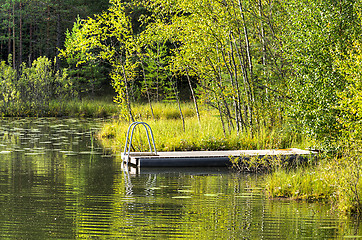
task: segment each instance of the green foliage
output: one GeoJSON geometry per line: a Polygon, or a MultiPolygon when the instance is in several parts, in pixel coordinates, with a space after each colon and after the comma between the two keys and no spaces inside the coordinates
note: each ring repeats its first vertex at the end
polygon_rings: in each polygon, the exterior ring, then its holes
{"type": "Polygon", "coordinates": [[[337,119],[341,112],[337,107],[339,104],[338,92],[342,90],[346,87],[346,81],[339,71],[335,63],[337,61],[344,61],[344,56],[353,38],[359,34],[360,30],[360,25],[356,20],[358,1],[352,1],[346,0],[338,2],[334,1],[328,1],[315,0],[311,1],[292,1],[284,4],[285,13],[284,18],[287,22],[281,36],[285,56],[290,63],[290,78],[288,83],[290,94],[293,98],[292,102],[288,109],[290,114],[298,124],[300,129],[319,139],[330,139],[339,135],[340,124],[337,119]]]}
{"type": "Polygon", "coordinates": [[[62,72],[56,71],[53,69],[53,65],[51,61],[45,57],[41,57],[34,61],[31,67],[26,67],[24,63],[18,72],[3,62],[0,63],[0,71],[2,86],[1,84],[2,90],[0,94],[0,104],[1,114],[4,116],[26,116],[35,113],[40,114],[48,108],[52,99],[62,100],[72,98],[76,95],[71,82],[68,77],[66,70],[62,72]]]}
{"type": "MultiPolygon", "coordinates": [[[[107,72],[105,67],[95,61],[85,62],[85,56],[80,52],[72,53],[68,54],[66,60],[68,64],[68,72],[69,76],[72,80],[75,88],[80,96],[88,94],[94,94],[101,86],[108,79],[106,78],[107,72]]],[[[66,36],[65,47],[69,49],[73,46],[68,45],[77,39],[78,35],[76,33],[80,32],[81,25],[81,21],[79,17],[78,17],[72,28],[72,32],[67,31],[66,36]]]]}
{"type": "Polygon", "coordinates": [[[1,112],[3,112],[8,108],[13,107],[14,103],[18,101],[20,97],[19,94],[17,86],[17,75],[16,70],[14,70],[11,66],[7,65],[3,60],[0,64],[0,106],[1,112]]]}
{"type": "Polygon", "coordinates": [[[236,125],[237,133],[248,129],[254,131],[262,123],[258,120],[262,115],[265,120],[264,124],[277,122],[276,112],[280,111],[284,88],[284,81],[273,68],[281,69],[281,61],[275,60],[274,52],[278,52],[277,39],[268,34],[275,30],[271,29],[274,23],[269,15],[262,12],[270,13],[275,10],[266,2],[253,3],[246,1],[205,2],[179,1],[168,2],[162,1],[146,1],[129,3],[113,0],[107,12],[85,20],[79,20],[68,35],[62,55],[69,59],[75,59],[79,65],[88,62],[102,60],[108,62],[112,67],[111,77],[113,81],[113,86],[117,93],[116,101],[122,105],[124,113],[133,119],[130,102],[134,92],[140,91],[146,94],[149,101],[163,99],[177,98],[178,90],[175,86],[175,79],[187,79],[192,93],[194,84],[200,86],[197,97],[202,101],[218,109],[223,127],[227,125],[230,132],[236,125]],[[138,21],[133,18],[130,12],[143,9],[138,21]],[[135,33],[134,28],[141,22],[143,26],[135,33]],[[258,34],[263,31],[262,37],[258,34]]]}
{"type": "Polygon", "coordinates": [[[71,81],[69,81],[68,76],[65,69],[62,73],[56,72],[52,69],[52,62],[45,57],[41,57],[34,61],[31,67],[27,67],[23,64],[20,72],[21,74],[18,81],[21,99],[24,104],[30,104],[30,108],[40,108],[40,109],[44,106],[48,105],[51,99],[70,98],[74,97],[75,92],[73,90],[71,81]]]}
{"type": "Polygon", "coordinates": [[[293,69],[289,84],[294,103],[290,105],[289,112],[295,119],[301,129],[320,140],[334,140],[334,151],[323,157],[317,165],[309,168],[302,168],[292,171],[281,170],[270,174],[267,180],[267,191],[271,197],[288,197],[300,199],[325,199],[333,203],[336,209],[344,213],[361,214],[362,205],[361,196],[362,191],[361,170],[361,150],[360,152],[362,102],[360,97],[362,92],[361,83],[361,41],[360,37],[361,15],[360,1],[316,1],[305,2],[295,1],[285,5],[286,13],[290,20],[290,24],[286,25],[286,32],[292,33],[283,35],[285,51],[293,69]]]}
{"type": "Polygon", "coordinates": [[[169,98],[169,95],[172,95],[173,90],[170,90],[170,80],[171,76],[169,67],[168,66],[168,58],[166,48],[164,45],[160,46],[157,42],[155,46],[149,46],[145,49],[145,53],[140,56],[141,58],[144,74],[144,80],[142,83],[142,93],[149,96],[150,100],[157,101],[169,98]]]}
{"type": "Polygon", "coordinates": [[[107,82],[108,69],[100,64],[85,64],[81,66],[71,68],[69,65],[68,70],[69,78],[71,78],[74,87],[80,96],[94,95],[99,93],[102,89],[102,88],[107,82]]]}
{"type": "Polygon", "coordinates": [[[125,7],[120,0],[113,0],[110,7],[107,12],[82,21],[79,20],[75,25],[71,34],[68,34],[67,40],[65,44],[65,49],[61,51],[61,55],[66,58],[76,59],[77,65],[82,64],[88,61],[96,61],[100,60],[105,61],[112,66],[112,71],[110,75],[114,89],[118,95],[114,100],[122,106],[123,111],[132,117],[129,101],[130,96],[129,87],[134,78],[134,69],[137,67],[131,58],[134,51],[134,45],[131,21],[125,12],[125,7]]]}
{"type": "MultiPolygon", "coordinates": [[[[222,121],[231,129],[236,125],[238,132],[249,129],[257,130],[261,113],[268,123],[274,124],[276,112],[280,110],[284,87],[284,79],[279,78],[275,68],[280,69],[280,62],[273,59],[278,49],[275,38],[271,35],[271,31],[277,31],[271,28],[275,23],[268,13],[274,12],[274,8],[263,1],[256,2],[244,1],[207,1],[197,2],[185,0],[181,1],[149,1],[145,4],[154,13],[146,30],[142,35],[150,41],[160,41],[167,42],[174,46],[170,60],[170,70],[175,74],[193,77],[199,86],[198,93],[199,100],[214,107],[219,110],[222,121]],[[264,33],[260,37],[260,32],[264,33]],[[274,110],[271,114],[270,110],[274,110]]],[[[278,2],[274,6],[278,6],[278,2]]]]}
{"type": "Polygon", "coordinates": [[[285,120],[295,129],[319,140],[332,140],[340,136],[340,129],[358,129],[359,118],[354,115],[358,109],[359,86],[356,82],[359,61],[356,57],[360,32],[360,3],[354,0],[330,1],[317,0],[280,2],[232,0],[221,1],[168,1],[158,0],[125,2],[118,0],[112,0],[107,12],[76,22],[72,31],[67,34],[67,38],[62,55],[73,65],[73,69],[83,66],[85,71],[76,69],[80,81],[94,79],[94,87],[99,77],[88,77],[99,62],[107,62],[112,68],[110,75],[117,96],[114,100],[122,106],[122,116],[134,121],[135,115],[131,106],[132,101],[141,99],[141,94],[147,97],[151,106],[152,101],[179,98],[175,82],[188,80],[190,88],[197,87],[195,100],[217,109],[225,137],[231,132],[240,133],[254,133],[266,127],[277,127],[286,126],[285,120]]]}
{"type": "Polygon", "coordinates": [[[348,142],[360,142],[362,139],[362,130],[361,126],[362,116],[362,82],[361,73],[362,67],[361,63],[362,53],[360,48],[361,40],[357,39],[351,47],[348,53],[343,61],[336,61],[337,67],[338,65],[340,71],[344,76],[346,80],[346,87],[339,92],[338,95],[340,99],[338,108],[341,112],[338,118],[341,125],[341,131],[344,135],[344,139],[348,142]]]}

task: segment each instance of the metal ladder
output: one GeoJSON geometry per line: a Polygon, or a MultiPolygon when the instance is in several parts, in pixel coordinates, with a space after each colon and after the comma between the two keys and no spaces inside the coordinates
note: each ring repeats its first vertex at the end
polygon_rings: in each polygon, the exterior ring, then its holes
{"type": "Polygon", "coordinates": [[[122,160],[128,164],[128,163],[130,159],[130,154],[132,143],[133,135],[135,127],[139,125],[143,125],[146,131],[148,141],[150,149],[150,154],[157,155],[157,151],[155,145],[155,143],[152,130],[150,126],[147,123],[143,122],[133,122],[129,127],[127,133],[126,142],[124,147],[124,151],[123,155],[122,160]],[[152,144],[151,146],[150,136],[151,134],[152,144]],[[128,152],[127,149],[127,144],[128,146],[128,152]],[[129,135],[130,133],[131,131],[131,135],[129,135]],[[153,148],[152,150],[152,146],[153,144],[153,148]]]}

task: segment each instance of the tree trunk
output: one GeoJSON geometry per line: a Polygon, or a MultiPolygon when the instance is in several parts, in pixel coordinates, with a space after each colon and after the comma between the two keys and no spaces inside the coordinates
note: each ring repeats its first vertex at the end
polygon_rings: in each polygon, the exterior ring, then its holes
{"type": "Polygon", "coordinates": [[[266,64],[266,48],[265,33],[263,19],[263,13],[262,4],[261,0],[258,0],[259,13],[260,21],[260,30],[262,46],[262,62],[264,75],[266,74],[265,70],[266,64]]]}
{"type": "MultiPolygon", "coordinates": [[[[10,25],[11,21],[11,11],[9,8],[8,15],[8,55],[12,54],[11,53],[11,45],[12,47],[11,42],[11,23],[10,25]]],[[[10,65],[10,61],[9,59],[9,63],[10,65]]]]}
{"type": "Polygon", "coordinates": [[[31,66],[33,59],[33,25],[34,24],[30,23],[29,32],[29,50],[28,61],[28,65],[31,66]]]}
{"type": "Polygon", "coordinates": [[[217,83],[220,93],[220,97],[225,107],[226,112],[227,120],[228,125],[229,133],[231,133],[231,129],[234,129],[234,127],[232,119],[232,115],[228,104],[225,98],[225,96],[223,90],[224,89],[222,75],[222,71],[220,67],[220,64],[221,62],[219,58],[219,47],[217,43],[216,45],[217,59],[219,68],[218,71],[217,71],[210,58],[208,58],[208,59],[219,79],[219,80],[217,83]]]}
{"type": "Polygon", "coordinates": [[[244,126],[247,126],[247,123],[244,121],[247,121],[249,114],[251,111],[252,105],[251,107],[252,101],[251,102],[252,96],[251,97],[252,92],[251,85],[248,74],[247,67],[248,69],[246,62],[243,49],[242,48],[240,43],[240,48],[237,47],[236,42],[236,41],[233,34],[230,35],[231,39],[232,44],[233,43],[237,57],[238,57],[242,75],[244,90],[246,97],[246,101],[243,101],[243,108],[241,105],[239,110],[241,115],[242,108],[247,109],[247,111],[244,111],[244,116],[243,118],[244,126]]]}
{"type": "Polygon", "coordinates": [[[143,62],[141,59],[142,72],[143,70],[144,83],[146,87],[146,91],[147,97],[149,104],[153,120],[154,118],[155,120],[153,109],[151,100],[148,86],[147,82],[144,68],[143,62]]]}
{"type": "Polygon", "coordinates": [[[178,93],[176,89],[174,81],[172,81],[171,77],[170,79],[174,92],[178,105],[180,115],[183,125],[183,130],[185,133],[185,121],[182,111],[180,102],[178,93]]]}
{"type": "Polygon", "coordinates": [[[238,0],[239,4],[239,8],[240,12],[243,22],[244,30],[244,34],[246,46],[246,54],[248,61],[249,68],[250,82],[251,83],[249,86],[251,89],[250,96],[251,100],[250,98],[251,103],[249,105],[249,122],[251,129],[253,126],[253,107],[255,102],[254,98],[253,85],[254,80],[253,71],[253,66],[251,54],[250,49],[250,44],[249,40],[248,29],[246,23],[242,5],[241,0],[238,0]]]}
{"type": "Polygon", "coordinates": [[[159,87],[160,89],[159,82],[159,63],[158,65],[159,61],[159,45],[157,42],[157,52],[156,59],[157,57],[156,66],[156,101],[159,102],[159,87]]]}
{"type": "Polygon", "coordinates": [[[13,39],[13,67],[15,70],[16,66],[16,47],[15,30],[15,2],[13,2],[13,8],[12,12],[13,11],[12,17],[13,29],[12,28],[13,37],[12,35],[13,39]]]}
{"type": "Polygon", "coordinates": [[[244,34],[246,46],[246,50],[249,67],[250,78],[253,79],[253,67],[251,55],[250,50],[250,44],[249,40],[248,29],[246,23],[244,14],[242,5],[241,0],[238,0],[239,2],[240,13],[243,21],[244,30],[244,34]]]}
{"type": "Polygon", "coordinates": [[[46,50],[45,48],[46,55],[49,59],[50,56],[50,31],[49,33],[50,25],[50,17],[51,19],[50,10],[50,6],[48,6],[47,9],[47,21],[46,38],[46,50]]]}
{"type": "MultiPolygon", "coordinates": [[[[192,96],[193,101],[194,103],[195,109],[197,116],[199,123],[200,121],[200,116],[198,106],[197,100],[195,95],[194,90],[192,86],[191,80],[188,73],[188,69],[186,67],[185,72],[186,70],[186,75],[188,82],[189,86],[192,96]]],[[[173,44],[174,45],[178,52],[179,53],[180,53],[179,50],[176,45],[174,41],[173,44]]],[[[182,56],[181,53],[180,56],[182,56]]]]}
{"type": "MultiPolygon", "coordinates": [[[[215,74],[218,78],[215,82],[218,90],[220,91],[219,95],[216,97],[216,101],[218,101],[218,105],[220,100],[223,104],[225,108],[226,114],[225,113],[226,117],[228,126],[229,133],[231,133],[231,129],[234,128],[232,121],[232,118],[228,103],[227,102],[224,95],[223,90],[222,78],[220,73],[217,70],[209,57],[207,57],[208,60],[215,74]],[[219,98],[219,99],[217,99],[218,97],[219,96],[219,98]]],[[[219,108],[221,109],[220,106],[219,108]]]]}
{"type": "Polygon", "coordinates": [[[237,128],[239,134],[242,131],[245,126],[245,125],[241,112],[241,101],[242,103],[239,83],[239,79],[238,74],[239,68],[235,60],[234,56],[237,51],[237,49],[234,50],[234,43],[233,45],[234,40],[232,36],[232,34],[230,31],[229,37],[231,53],[230,54],[230,64],[233,68],[234,76],[233,88],[236,89],[237,97],[236,95],[235,106],[235,113],[237,128]]]}
{"type": "Polygon", "coordinates": [[[194,90],[192,86],[190,78],[188,72],[187,68],[186,70],[186,74],[188,82],[192,96],[195,108],[195,109],[199,123],[200,121],[200,116],[198,106],[197,100],[195,95],[194,90]]]}
{"type": "Polygon", "coordinates": [[[218,106],[217,107],[219,112],[220,118],[222,124],[223,132],[224,137],[226,137],[226,134],[225,125],[222,112],[221,108],[220,103],[221,102],[217,101],[218,106]]]}
{"type": "MultiPolygon", "coordinates": [[[[59,54],[59,49],[61,49],[61,21],[60,6],[59,6],[58,5],[57,18],[57,23],[56,40],[56,57],[55,55],[56,61],[56,70],[58,71],[60,68],[59,54]]],[[[60,5],[60,2],[59,4],[60,5]]]]}
{"type": "Polygon", "coordinates": [[[124,64],[122,63],[121,65],[122,67],[124,79],[125,89],[126,98],[126,102],[128,113],[129,116],[132,122],[136,121],[135,120],[132,112],[130,101],[130,97],[128,85],[128,80],[126,79],[128,79],[126,75],[124,64]]]}
{"type": "MultiPolygon", "coordinates": [[[[263,11],[262,4],[261,0],[258,0],[258,4],[260,21],[260,35],[262,46],[262,57],[263,75],[265,80],[266,78],[266,82],[269,82],[269,77],[266,68],[267,49],[265,35],[263,17],[263,11]]],[[[268,88],[265,88],[265,98],[268,103],[269,101],[269,97],[268,88]]]]}
{"type": "Polygon", "coordinates": [[[22,64],[23,60],[23,49],[22,32],[22,4],[20,1],[19,6],[19,64],[22,64]]]}

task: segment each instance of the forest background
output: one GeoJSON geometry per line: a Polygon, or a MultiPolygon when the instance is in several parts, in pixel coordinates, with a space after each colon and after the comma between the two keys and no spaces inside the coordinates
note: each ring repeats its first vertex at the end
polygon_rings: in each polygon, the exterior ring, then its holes
{"type": "Polygon", "coordinates": [[[66,104],[59,104],[66,100],[88,96],[94,96],[101,93],[96,89],[103,89],[103,92],[111,90],[107,69],[100,64],[96,66],[89,64],[81,69],[72,68],[71,63],[59,58],[59,52],[64,46],[66,31],[71,29],[77,18],[85,18],[94,14],[100,13],[108,8],[109,1],[99,0],[101,1],[65,0],[56,1],[50,0],[0,0],[0,7],[0,106],[1,116],[41,116],[66,115],[71,113],[71,108],[80,108],[71,104],[65,109],[66,104]]]}
{"type": "Polygon", "coordinates": [[[52,111],[48,110],[53,102],[65,102],[68,106],[71,99],[102,95],[108,90],[107,85],[112,84],[115,94],[115,100],[119,105],[119,122],[107,127],[101,135],[107,139],[117,139],[110,144],[118,146],[126,130],[120,126],[140,118],[155,121],[159,126],[159,134],[168,136],[158,145],[169,150],[221,149],[228,148],[289,147],[299,141],[308,139],[308,147],[316,147],[329,155],[323,165],[315,164],[312,173],[318,167],[320,173],[335,177],[316,176],[320,181],[310,178],[304,190],[300,179],[295,182],[275,178],[279,173],[272,176],[267,192],[274,196],[290,196],[298,198],[321,198],[327,196],[345,204],[340,208],[362,213],[361,195],[362,190],[360,152],[362,110],[361,61],[361,40],[362,6],[359,0],[293,0],[289,1],[267,0],[213,0],[193,1],[187,0],[101,1],[1,0],[0,19],[0,56],[3,61],[0,66],[0,108],[3,116],[56,115],[62,112],[63,105],[52,111]],[[154,102],[174,102],[181,128],[176,131],[171,122],[158,121],[154,102]],[[192,103],[188,106],[194,113],[185,113],[184,100],[192,103]],[[327,189],[332,192],[315,193],[313,189],[327,189]],[[317,181],[322,187],[311,188],[317,181]],[[342,169],[347,177],[340,179],[342,169]],[[272,185],[282,183],[289,182],[286,186],[272,185]],[[193,138],[188,140],[181,132],[193,138]],[[254,141],[266,144],[248,144],[254,141]],[[135,103],[148,103],[141,107],[135,103]]]}
{"type": "Polygon", "coordinates": [[[217,110],[225,133],[235,128],[238,133],[257,130],[260,125],[271,126],[287,121],[314,138],[327,139],[346,134],[350,137],[359,137],[361,131],[355,123],[360,122],[359,73],[361,10],[360,1],[294,1],[286,3],[268,0],[244,1],[240,0],[204,1],[197,2],[185,1],[71,1],[3,0],[0,6],[0,47],[2,91],[1,102],[3,111],[16,101],[28,102],[32,107],[43,106],[44,100],[69,95],[86,96],[107,85],[111,81],[123,110],[130,119],[134,118],[130,103],[145,100],[149,102],[192,98],[198,116],[198,103],[205,104],[217,110]],[[35,85],[43,85],[38,97],[28,89],[36,90],[35,85]],[[43,71],[42,81],[35,81],[33,75],[39,74],[43,71]],[[10,67],[17,72],[10,71],[10,67]]]}

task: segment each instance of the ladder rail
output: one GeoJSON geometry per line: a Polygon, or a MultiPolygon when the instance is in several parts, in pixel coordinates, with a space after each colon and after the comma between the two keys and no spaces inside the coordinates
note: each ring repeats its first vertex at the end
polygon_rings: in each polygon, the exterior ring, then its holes
{"type": "Polygon", "coordinates": [[[149,134],[148,130],[146,126],[147,124],[143,122],[136,122],[136,124],[133,124],[131,134],[131,136],[129,140],[130,141],[128,147],[128,155],[129,155],[131,148],[133,136],[134,130],[136,126],[140,124],[143,125],[146,131],[148,141],[150,149],[150,152],[153,152],[152,149],[150,141],[149,134]]]}
{"type": "Polygon", "coordinates": [[[127,160],[127,164],[129,162],[129,158],[131,150],[132,143],[134,131],[136,127],[136,126],[140,125],[144,126],[146,133],[148,141],[149,146],[150,148],[150,152],[155,154],[156,156],[157,154],[157,150],[155,144],[153,133],[151,128],[147,123],[143,122],[134,122],[130,124],[130,125],[127,132],[126,141],[124,149],[124,153],[123,157],[124,157],[123,161],[127,160]],[[152,144],[152,145],[151,145],[150,135],[152,140],[152,144]],[[128,152],[127,149],[127,145],[128,147],[128,152]],[[152,150],[152,146],[153,145],[153,148],[152,150]],[[131,132],[131,136],[130,134],[131,132]]]}

